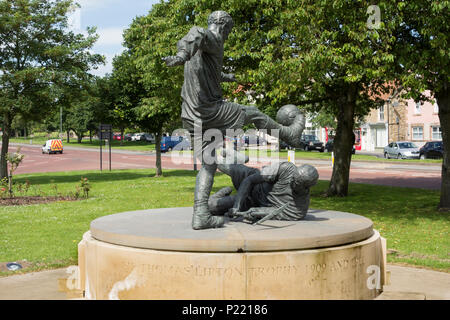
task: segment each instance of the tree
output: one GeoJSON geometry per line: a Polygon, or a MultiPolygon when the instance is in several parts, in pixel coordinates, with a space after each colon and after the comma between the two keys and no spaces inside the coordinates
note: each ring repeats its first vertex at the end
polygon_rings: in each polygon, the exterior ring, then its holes
{"type": "Polygon", "coordinates": [[[59,128],[62,119],[62,128],[67,134],[67,143],[70,143],[70,131],[76,132],[78,144],[80,143],[86,131],[96,130],[101,119],[108,116],[108,112],[103,107],[103,100],[101,94],[102,79],[91,75],[81,79],[72,79],[63,84],[58,86],[58,92],[57,107],[53,111],[53,118],[59,128]]]}
{"type": "Polygon", "coordinates": [[[128,96],[133,98],[133,111],[136,117],[135,124],[156,134],[156,165],[157,169],[156,176],[162,175],[160,143],[164,127],[178,121],[180,116],[181,102],[180,94],[183,75],[182,69],[176,68],[172,69],[165,66],[162,61],[163,57],[173,54],[176,49],[174,42],[179,32],[188,30],[188,23],[183,23],[182,15],[174,15],[176,2],[170,1],[155,4],[148,15],[136,18],[124,34],[124,45],[129,49],[123,56],[122,66],[128,71],[119,73],[131,77],[130,82],[134,84],[134,89],[138,88],[139,92],[128,90],[128,96]]]}
{"type": "Polygon", "coordinates": [[[70,130],[74,131],[77,136],[77,142],[81,144],[84,134],[91,128],[92,128],[94,116],[94,111],[99,102],[98,101],[98,97],[92,95],[87,91],[82,91],[76,100],[72,101],[72,103],[66,112],[65,120],[64,124],[67,131],[69,132],[70,130]]]}
{"type": "MultiPolygon", "coordinates": [[[[126,42],[136,58],[136,65],[144,72],[143,83],[151,94],[152,101],[147,106],[153,113],[179,106],[179,87],[183,82],[180,68],[166,69],[159,59],[175,53],[175,43],[194,25],[206,26],[207,17],[214,10],[226,10],[233,18],[235,26],[225,45],[224,68],[235,73],[240,84],[264,95],[262,99],[257,100],[257,107],[273,117],[281,106],[288,103],[302,106],[305,111],[327,113],[337,119],[335,142],[335,163],[328,195],[347,196],[355,122],[381,103],[380,95],[390,89],[385,80],[393,64],[394,57],[390,50],[395,40],[391,34],[398,18],[390,15],[375,28],[368,25],[370,1],[351,2],[343,0],[308,0],[292,1],[286,0],[264,1],[251,0],[243,2],[228,0],[219,2],[207,0],[174,0],[154,5],[148,16],[136,19],[125,35],[126,42]]],[[[230,100],[235,97],[236,84],[224,85],[226,95],[230,100]]],[[[379,1],[378,5],[382,11],[392,12],[393,1],[379,1]]]]}
{"type": "Polygon", "coordinates": [[[420,0],[411,0],[398,3],[396,10],[400,19],[397,25],[397,40],[394,50],[398,63],[393,79],[399,81],[404,87],[404,97],[411,97],[416,100],[436,100],[439,107],[439,116],[442,133],[444,152],[441,177],[442,177],[439,209],[450,211],[450,90],[449,86],[450,72],[449,34],[450,34],[449,18],[450,1],[420,0]],[[432,96],[428,97],[423,94],[425,90],[431,91],[432,96]]]}
{"type": "Polygon", "coordinates": [[[93,111],[93,118],[88,128],[92,131],[97,131],[100,123],[111,124],[115,123],[115,116],[114,112],[115,100],[117,96],[117,88],[114,84],[111,74],[108,74],[103,77],[96,79],[95,89],[96,95],[98,98],[98,103],[93,111]]]}
{"type": "MultiPolygon", "coordinates": [[[[173,43],[193,25],[206,25],[206,20],[211,11],[220,9],[228,12],[233,18],[235,26],[225,46],[225,68],[235,72],[240,83],[245,85],[251,84],[253,91],[264,94],[264,98],[257,101],[257,106],[272,117],[282,105],[290,103],[303,107],[305,111],[326,113],[334,116],[337,121],[335,143],[335,163],[329,188],[327,194],[331,195],[346,196],[348,192],[349,173],[354,135],[353,131],[356,119],[361,118],[382,101],[377,97],[387,90],[384,80],[393,63],[393,56],[389,50],[393,43],[392,30],[394,25],[391,21],[381,22],[378,29],[369,29],[367,9],[372,5],[370,1],[351,2],[342,0],[326,0],[316,1],[310,0],[290,1],[286,0],[262,1],[251,0],[243,2],[230,0],[217,3],[213,1],[170,1],[166,6],[170,13],[168,20],[178,24],[178,28],[172,27],[171,32],[157,29],[153,31],[163,46],[151,46],[153,52],[163,52],[167,50],[167,38],[173,43]]],[[[391,6],[391,1],[379,1],[378,5],[383,10],[391,6]]],[[[226,87],[228,96],[233,96],[232,87],[226,87]]],[[[157,26],[167,28],[168,22],[161,22],[157,26]]],[[[165,77],[173,82],[178,79],[165,77]]]]}
{"type": "MultiPolygon", "coordinates": [[[[367,9],[372,4],[368,1],[349,2],[345,1],[313,1],[306,0],[295,2],[276,2],[281,6],[273,10],[280,12],[275,18],[276,26],[268,34],[267,44],[261,50],[264,54],[258,68],[250,72],[255,83],[266,91],[266,95],[275,101],[282,101],[304,106],[305,110],[333,115],[336,120],[336,135],[334,139],[335,160],[332,175],[327,195],[347,196],[348,187],[352,148],[355,139],[353,131],[357,119],[362,117],[381,102],[378,97],[388,89],[385,79],[393,63],[393,55],[389,50],[395,40],[391,38],[393,26],[389,23],[380,23],[379,29],[369,29],[367,23],[368,18],[367,9]]],[[[378,5],[383,9],[390,5],[388,1],[379,1],[378,5]]],[[[261,19],[266,18],[261,13],[261,19]]]]}
{"type": "Polygon", "coordinates": [[[103,61],[103,56],[89,53],[90,49],[96,40],[95,29],[88,28],[86,36],[69,31],[67,27],[67,14],[73,4],[72,0],[51,1],[41,0],[0,0],[0,113],[3,119],[3,131],[0,164],[0,177],[7,177],[6,155],[8,150],[12,122],[19,114],[25,119],[39,120],[44,118],[57,104],[58,91],[57,87],[73,79],[85,78],[89,70],[103,61]]]}
{"type": "Polygon", "coordinates": [[[316,112],[311,115],[311,122],[313,126],[314,127],[318,127],[329,128],[334,129],[336,126],[336,121],[334,115],[323,112],[316,112]]]}
{"type": "Polygon", "coordinates": [[[109,107],[112,112],[112,121],[115,125],[120,127],[122,136],[125,127],[135,126],[139,126],[139,117],[137,116],[135,108],[137,108],[141,101],[145,96],[145,90],[143,86],[140,82],[142,76],[135,66],[133,61],[133,57],[128,50],[125,50],[119,55],[113,58],[113,71],[109,81],[111,92],[109,101],[110,105],[109,107]]]}

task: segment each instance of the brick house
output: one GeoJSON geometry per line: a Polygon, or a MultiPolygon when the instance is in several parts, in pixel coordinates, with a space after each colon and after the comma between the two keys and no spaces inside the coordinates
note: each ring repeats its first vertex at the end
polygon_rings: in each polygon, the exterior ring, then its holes
{"type": "MultiPolygon", "coordinates": [[[[365,122],[361,127],[361,149],[368,151],[380,150],[390,142],[404,140],[413,142],[420,147],[428,141],[442,140],[441,129],[438,114],[438,104],[427,102],[417,102],[412,99],[407,100],[395,98],[390,99],[386,97],[386,101],[384,105],[371,111],[367,117],[365,122]]],[[[425,92],[426,96],[431,93],[425,92]]]]}

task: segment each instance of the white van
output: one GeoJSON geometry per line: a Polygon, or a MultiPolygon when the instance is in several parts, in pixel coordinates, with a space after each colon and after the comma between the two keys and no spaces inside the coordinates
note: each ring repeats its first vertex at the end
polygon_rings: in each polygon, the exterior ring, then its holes
{"type": "Polygon", "coordinates": [[[44,144],[42,148],[42,152],[43,154],[46,153],[50,154],[53,153],[58,153],[62,154],[63,153],[63,149],[62,140],[58,139],[50,139],[52,140],[47,140],[45,144],[44,144]]]}

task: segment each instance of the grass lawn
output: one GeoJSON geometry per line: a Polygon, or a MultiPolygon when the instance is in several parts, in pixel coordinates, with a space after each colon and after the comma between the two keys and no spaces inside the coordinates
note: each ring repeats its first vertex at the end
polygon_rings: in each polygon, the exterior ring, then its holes
{"type": "MultiPolygon", "coordinates": [[[[17,175],[15,181],[23,183],[27,180],[31,183],[29,195],[37,192],[51,195],[55,195],[55,184],[59,193],[74,192],[82,177],[87,177],[92,185],[89,199],[70,202],[57,202],[45,204],[16,207],[0,206],[0,263],[26,260],[31,265],[24,272],[61,267],[77,264],[77,244],[81,240],[83,233],[89,230],[90,222],[98,217],[119,212],[155,208],[191,206],[193,202],[193,195],[195,180],[195,171],[165,170],[163,178],[153,178],[154,170],[117,170],[110,172],[91,171],[17,175]]],[[[398,262],[450,272],[450,259],[449,214],[439,212],[435,209],[439,198],[439,192],[420,189],[388,187],[360,184],[351,184],[349,197],[343,198],[325,198],[321,195],[328,185],[328,181],[320,181],[312,190],[311,208],[338,210],[360,214],[372,219],[374,226],[387,241],[388,248],[396,251],[388,256],[388,262],[398,262]]],[[[217,173],[213,191],[231,184],[230,177],[217,173]]],[[[10,275],[14,272],[1,272],[0,276],[10,275]]]]}

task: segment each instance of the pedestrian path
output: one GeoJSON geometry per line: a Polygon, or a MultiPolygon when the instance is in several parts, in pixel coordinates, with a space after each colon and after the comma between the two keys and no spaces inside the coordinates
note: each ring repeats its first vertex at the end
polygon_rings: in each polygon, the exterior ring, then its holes
{"type": "Polygon", "coordinates": [[[440,272],[424,269],[401,266],[389,264],[388,263],[387,270],[391,272],[391,281],[390,285],[384,286],[384,294],[388,297],[392,297],[396,299],[408,299],[420,299],[422,295],[427,300],[450,300],[450,273],[440,272]]]}
{"type": "MultiPolygon", "coordinates": [[[[387,268],[391,273],[391,284],[384,287],[384,293],[378,298],[387,300],[396,299],[402,299],[411,300],[416,299],[439,300],[450,300],[450,273],[440,272],[422,269],[388,264],[387,268]]],[[[46,271],[30,273],[22,275],[16,275],[0,278],[0,300],[67,300],[66,293],[58,291],[58,279],[67,278],[66,268],[46,271]]]]}

